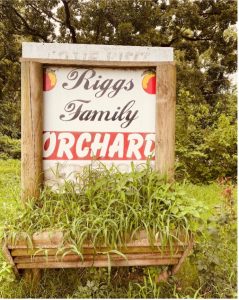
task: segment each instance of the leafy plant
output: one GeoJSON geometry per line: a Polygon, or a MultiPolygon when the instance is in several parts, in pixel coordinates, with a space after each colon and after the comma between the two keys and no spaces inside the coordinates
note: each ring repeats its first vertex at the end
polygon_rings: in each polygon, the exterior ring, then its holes
{"type": "Polygon", "coordinates": [[[0,268],[0,284],[3,284],[5,282],[10,282],[14,281],[14,280],[13,276],[9,276],[12,275],[12,269],[11,267],[7,262],[3,261],[2,263],[1,261],[0,268]]]}
{"type": "Polygon", "coordinates": [[[5,135],[1,135],[1,132],[0,134],[0,159],[7,159],[11,158],[18,159],[21,157],[20,140],[14,139],[9,137],[5,135]]]}
{"type": "Polygon", "coordinates": [[[197,183],[207,183],[222,177],[230,177],[235,180],[237,172],[237,124],[236,117],[237,113],[236,94],[229,94],[221,96],[220,100],[212,107],[207,103],[198,103],[196,96],[183,88],[179,90],[177,112],[176,133],[177,179],[183,180],[186,178],[192,182],[197,183]],[[224,99],[223,104],[221,99],[224,99]]]}
{"type": "Polygon", "coordinates": [[[206,236],[200,240],[195,249],[194,253],[195,257],[192,262],[196,264],[198,271],[200,284],[202,287],[203,296],[209,298],[236,298],[237,278],[237,267],[235,258],[235,254],[237,251],[237,235],[236,212],[235,200],[233,193],[233,185],[227,183],[223,189],[222,196],[223,200],[221,205],[215,207],[217,214],[211,217],[208,221],[206,236]]]}
{"type": "Polygon", "coordinates": [[[18,214],[15,219],[9,221],[6,227],[5,234],[15,236],[17,232],[25,232],[30,238],[35,232],[60,230],[64,232],[65,240],[71,243],[80,254],[83,242],[90,241],[96,247],[104,244],[115,251],[120,247],[125,245],[128,241],[135,238],[140,231],[145,230],[149,239],[153,243],[158,239],[165,245],[179,239],[188,239],[190,232],[196,232],[202,219],[200,215],[204,210],[204,205],[198,201],[186,195],[182,187],[176,183],[168,184],[157,172],[152,169],[149,163],[139,169],[132,165],[131,173],[121,173],[115,166],[108,170],[102,163],[98,169],[94,169],[90,166],[85,168],[78,178],[78,183],[65,182],[64,186],[59,186],[59,191],[55,192],[46,187],[42,192],[39,200],[31,200],[18,214]]]}

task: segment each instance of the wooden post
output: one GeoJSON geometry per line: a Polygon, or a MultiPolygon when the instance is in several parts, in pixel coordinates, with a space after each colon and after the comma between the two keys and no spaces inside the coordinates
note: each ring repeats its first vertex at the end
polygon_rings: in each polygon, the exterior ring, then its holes
{"type": "MultiPolygon", "coordinates": [[[[39,197],[41,187],[43,183],[42,152],[43,113],[43,75],[42,64],[35,62],[26,62],[21,62],[21,131],[21,192],[22,190],[21,198],[24,204],[29,199],[39,197]]],[[[24,277],[29,278],[33,288],[36,288],[40,281],[41,273],[41,269],[33,269],[33,270],[25,272],[24,277]]]]}
{"type": "Polygon", "coordinates": [[[156,77],[157,81],[156,86],[156,130],[155,153],[155,168],[164,176],[171,182],[174,178],[175,150],[175,119],[176,97],[176,69],[175,64],[170,63],[156,66],[156,77]]]}
{"type": "Polygon", "coordinates": [[[31,289],[32,290],[36,290],[39,286],[40,281],[41,277],[41,270],[39,269],[25,269],[24,272],[23,276],[25,280],[26,283],[30,285],[31,289]]]}
{"type": "Polygon", "coordinates": [[[16,266],[12,256],[7,246],[7,244],[5,240],[2,244],[2,251],[3,255],[7,261],[8,261],[11,266],[14,273],[17,279],[20,277],[19,274],[18,270],[16,266]]]}
{"type": "Polygon", "coordinates": [[[43,117],[42,113],[43,105],[43,75],[42,64],[35,62],[21,62],[21,84],[22,82],[21,90],[22,94],[21,123],[21,137],[22,141],[21,146],[21,179],[22,201],[24,202],[31,198],[38,198],[43,179],[42,162],[42,145],[43,117]]]}

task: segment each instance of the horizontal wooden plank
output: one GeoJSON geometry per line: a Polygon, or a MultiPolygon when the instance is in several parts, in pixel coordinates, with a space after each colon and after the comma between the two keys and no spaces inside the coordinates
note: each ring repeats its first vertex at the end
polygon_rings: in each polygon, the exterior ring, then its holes
{"type": "Polygon", "coordinates": [[[54,232],[48,232],[34,233],[32,237],[30,242],[28,236],[28,235],[24,233],[19,234],[15,239],[13,242],[9,237],[8,242],[8,248],[11,249],[24,249],[33,247],[36,248],[58,248],[63,246],[63,240],[64,242],[63,233],[60,231],[56,231],[54,232]]]}
{"type": "Polygon", "coordinates": [[[28,61],[40,63],[46,65],[53,65],[51,66],[58,65],[56,66],[62,65],[67,66],[65,65],[72,66],[81,66],[108,67],[119,68],[126,67],[124,68],[133,67],[138,68],[149,67],[155,67],[162,65],[172,65],[170,64],[175,65],[175,62],[170,61],[158,62],[157,61],[153,62],[149,62],[139,61],[135,62],[121,61],[96,61],[74,60],[54,59],[50,59],[44,58],[46,59],[36,58],[21,58],[20,60],[21,62],[28,61]]]}
{"type": "Polygon", "coordinates": [[[26,42],[22,42],[22,56],[25,58],[35,58],[50,59],[71,60],[96,61],[121,61],[132,62],[142,61],[146,62],[159,61],[173,61],[173,47],[159,47],[137,46],[108,45],[80,44],[58,43],[44,43],[26,42]]]}
{"type": "MultiPolygon", "coordinates": [[[[63,244],[56,245],[52,244],[48,244],[36,243],[36,242],[32,244],[32,245],[24,243],[9,244],[8,245],[8,249],[14,250],[15,249],[59,249],[64,247],[65,248],[70,249],[72,245],[68,244],[63,245],[63,244]]],[[[165,248],[165,246],[161,246],[161,244],[160,243],[156,243],[152,246],[148,241],[144,240],[146,241],[137,241],[129,243],[128,243],[122,248],[120,249],[142,248],[146,248],[151,249],[155,248],[159,249],[161,248],[165,248]]],[[[173,244],[172,248],[186,248],[188,244],[184,243],[186,244],[173,244]]],[[[96,248],[92,245],[84,245],[83,248],[87,251],[91,249],[95,249],[96,248]]],[[[107,251],[111,249],[108,247],[100,247],[102,248],[98,248],[96,249],[107,251]]]]}
{"type": "MultiPolygon", "coordinates": [[[[70,247],[71,245],[64,243],[64,238],[62,231],[56,231],[54,232],[47,232],[35,233],[32,238],[32,242],[29,242],[27,235],[23,233],[18,235],[16,240],[14,242],[9,239],[8,242],[8,249],[17,249],[38,248],[47,249],[56,248],[60,248],[64,245],[64,247],[70,247]]],[[[125,246],[128,247],[152,247],[147,237],[147,233],[144,231],[140,231],[137,235],[134,240],[127,242],[125,246]]],[[[186,245],[189,243],[183,241],[186,239],[183,236],[179,238],[182,242],[174,242],[174,245],[186,245]]],[[[94,248],[93,243],[85,243],[84,248],[94,248]]],[[[161,243],[158,241],[154,243],[154,246],[159,247],[161,246],[161,243]]],[[[106,248],[104,245],[101,246],[106,248]]]]}
{"type": "MultiPolygon", "coordinates": [[[[15,249],[11,250],[11,255],[14,256],[37,256],[48,255],[48,256],[52,255],[56,255],[57,252],[59,256],[65,253],[74,255],[77,252],[72,251],[72,248],[65,249],[59,250],[61,249],[43,249],[35,248],[33,249],[15,249]]],[[[122,248],[118,248],[118,251],[125,253],[164,253],[162,254],[168,253],[172,254],[174,253],[178,253],[184,250],[184,247],[180,246],[177,246],[177,247],[170,250],[169,248],[149,247],[134,247],[122,248]]],[[[92,254],[111,251],[113,249],[107,248],[99,248],[95,249],[91,248],[83,248],[82,253],[83,255],[88,254],[92,254]]]]}
{"type": "MultiPolygon", "coordinates": [[[[61,262],[59,261],[68,262],[81,262],[82,258],[78,255],[66,255],[62,257],[60,256],[18,256],[14,258],[14,263],[23,263],[42,262],[61,262]]],[[[152,259],[173,258],[181,258],[183,252],[179,254],[175,254],[171,255],[170,253],[164,254],[157,253],[135,254],[126,254],[126,256],[128,260],[137,259],[152,259]]],[[[93,260],[103,260],[108,259],[106,254],[98,254],[96,255],[84,255],[84,261],[93,260]]],[[[110,254],[111,259],[113,260],[117,260],[122,259],[122,256],[115,254],[110,254]]]]}
{"type": "MultiPolygon", "coordinates": [[[[47,262],[21,263],[17,263],[16,265],[17,269],[35,269],[41,268],[39,269],[50,268],[74,268],[97,267],[108,267],[109,263],[108,264],[108,260],[102,260],[96,261],[95,259],[95,261],[73,262],[47,262]]],[[[128,260],[128,261],[122,258],[122,259],[111,261],[111,266],[117,266],[115,267],[124,266],[149,266],[170,265],[174,265],[178,263],[179,259],[175,258],[147,259],[142,259],[128,260]]]]}

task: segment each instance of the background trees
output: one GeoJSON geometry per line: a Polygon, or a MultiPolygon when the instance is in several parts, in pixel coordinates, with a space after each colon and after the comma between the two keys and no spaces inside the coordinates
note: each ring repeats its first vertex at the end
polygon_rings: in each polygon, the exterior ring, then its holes
{"type": "MultiPolygon", "coordinates": [[[[174,47],[177,67],[177,158],[178,176],[183,177],[187,176],[193,181],[207,181],[215,179],[221,176],[236,176],[236,96],[229,75],[236,71],[236,35],[234,26],[237,20],[236,1],[226,0],[173,0],[169,1],[159,0],[97,1],[53,0],[3,0],[0,25],[0,99],[1,103],[0,118],[0,134],[15,138],[20,138],[20,68],[19,59],[21,55],[21,41],[84,43],[174,47]]],[[[1,145],[5,143],[0,135],[1,145]]]]}

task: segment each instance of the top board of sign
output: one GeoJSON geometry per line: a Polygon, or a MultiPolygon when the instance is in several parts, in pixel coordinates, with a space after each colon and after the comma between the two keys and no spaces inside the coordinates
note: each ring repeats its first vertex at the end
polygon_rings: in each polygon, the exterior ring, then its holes
{"type": "Polygon", "coordinates": [[[44,43],[24,42],[22,45],[22,57],[29,59],[42,59],[73,60],[96,61],[114,61],[137,62],[169,62],[173,61],[173,48],[169,47],[152,47],[130,46],[101,45],[72,44],[44,43]]]}

